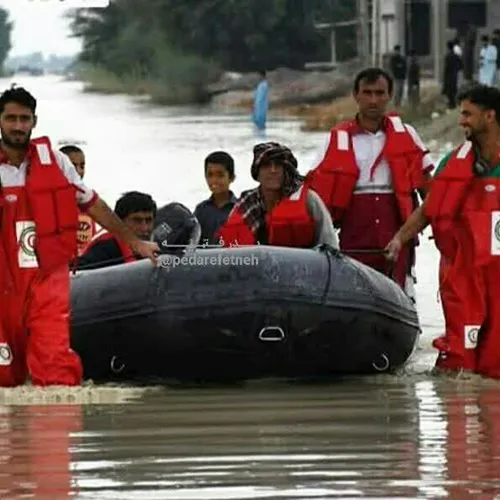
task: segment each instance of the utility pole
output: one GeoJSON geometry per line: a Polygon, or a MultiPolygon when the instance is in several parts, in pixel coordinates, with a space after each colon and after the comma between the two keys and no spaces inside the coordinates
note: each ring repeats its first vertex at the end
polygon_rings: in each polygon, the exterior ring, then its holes
{"type": "Polygon", "coordinates": [[[443,64],[443,59],[445,51],[445,38],[446,22],[447,0],[432,0],[433,47],[434,79],[435,81],[440,82],[442,78],[443,64]]]}
{"type": "Polygon", "coordinates": [[[369,17],[368,0],[357,0],[357,11],[359,18],[359,23],[357,26],[357,44],[358,52],[361,64],[366,67],[370,65],[371,56],[370,51],[370,32],[369,27],[370,21],[369,17]]]}
{"type": "Polygon", "coordinates": [[[372,0],[371,30],[371,62],[372,66],[379,66],[380,64],[381,41],[380,38],[380,4],[379,0],[372,0]]]}

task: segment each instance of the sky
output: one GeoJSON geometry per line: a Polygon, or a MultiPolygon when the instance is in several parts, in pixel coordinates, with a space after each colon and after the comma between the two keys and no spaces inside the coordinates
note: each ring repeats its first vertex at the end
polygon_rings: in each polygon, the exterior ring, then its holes
{"type": "Polygon", "coordinates": [[[70,38],[69,21],[63,18],[63,14],[68,11],[69,7],[63,7],[58,0],[8,0],[0,0],[0,6],[6,9],[10,15],[10,20],[15,23],[11,36],[12,48],[9,54],[10,57],[40,51],[47,55],[52,53],[60,55],[68,55],[77,53],[80,49],[80,40],[70,38]]]}

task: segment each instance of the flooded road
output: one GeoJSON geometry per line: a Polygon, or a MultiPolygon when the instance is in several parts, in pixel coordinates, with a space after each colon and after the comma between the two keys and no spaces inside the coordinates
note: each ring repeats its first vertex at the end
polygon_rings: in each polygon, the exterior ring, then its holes
{"type": "MultiPolygon", "coordinates": [[[[402,375],[342,379],[326,384],[303,384],[269,381],[229,387],[153,388],[141,389],[85,386],[81,389],[44,393],[26,388],[0,392],[0,498],[179,499],[421,498],[488,499],[500,494],[500,384],[477,377],[442,378],[429,375],[436,356],[430,341],[443,330],[443,318],[437,298],[437,253],[432,243],[424,236],[417,254],[418,308],[424,330],[418,351],[402,375]]],[[[135,189],[151,193],[159,204],[180,200],[190,208],[208,195],[203,174],[203,159],[211,150],[226,149],[236,158],[235,193],[254,185],[249,174],[252,146],[262,139],[255,135],[245,114],[214,115],[203,109],[153,108],[123,96],[100,96],[81,93],[81,83],[49,78],[15,78],[16,83],[25,85],[39,100],[37,135],[48,134],[56,146],[71,140],[81,143],[87,155],[87,180],[112,206],[122,192],[135,189]]],[[[266,139],[284,142],[295,151],[304,174],[326,135],[303,133],[297,121],[271,121],[266,139]]],[[[11,80],[0,80],[0,88],[5,88],[11,80]]]]}

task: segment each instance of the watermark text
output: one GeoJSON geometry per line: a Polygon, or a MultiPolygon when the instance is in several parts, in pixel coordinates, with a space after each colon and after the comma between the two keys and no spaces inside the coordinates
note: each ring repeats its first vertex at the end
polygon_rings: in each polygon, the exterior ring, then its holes
{"type": "Polygon", "coordinates": [[[259,260],[257,256],[253,255],[239,256],[221,254],[211,256],[193,255],[176,256],[174,255],[164,255],[159,262],[160,267],[173,268],[181,266],[198,266],[202,267],[215,266],[259,266],[259,260]]]}

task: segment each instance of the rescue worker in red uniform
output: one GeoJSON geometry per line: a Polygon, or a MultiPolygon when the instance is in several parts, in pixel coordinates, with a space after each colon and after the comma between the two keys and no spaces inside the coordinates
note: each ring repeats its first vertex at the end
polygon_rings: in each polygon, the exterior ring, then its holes
{"type": "Polygon", "coordinates": [[[424,204],[416,210],[387,246],[389,259],[395,259],[406,243],[430,223],[436,244],[441,256],[440,273],[440,291],[446,324],[445,335],[434,340],[433,344],[439,351],[436,370],[471,371],[493,378],[500,378],[500,303],[497,298],[500,280],[500,91],[493,87],[477,85],[459,95],[460,109],[460,125],[464,128],[467,140],[441,161],[424,204]]]}
{"type": "MultiPolygon", "coordinates": [[[[81,255],[85,247],[91,240],[98,230],[95,222],[89,215],[82,211],[79,211],[79,225],[77,235],[78,255],[81,255]]],[[[73,145],[66,145],[59,149],[60,152],[66,154],[75,167],[75,168],[81,179],[84,179],[85,171],[85,155],[80,147],[73,145]]]]}
{"type": "MultiPolygon", "coordinates": [[[[385,274],[389,271],[383,250],[395,232],[411,214],[418,201],[417,190],[424,198],[426,186],[433,163],[426,149],[414,128],[402,122],[401,118],[394,114],[385,114],[393,92],[393,79],[380,68],[367,68],[355,77],[353,94],[358,106],[358,113],[355,119],[338,124],[331,130],[324,148],[307,177],[306,183],[319,194],[331,213],[335,226],[340,228],[340,249],[350,256],[385,274]]],[[[410,296],[414,296],[413,285],[414,247],[407,245],[394,267],[394,278],[410,296]]]]}
{"type": "Polygon", "coordinates": [[[270,142],[256,145],[253,150],[254,158],[251,168],[252,178],[260,183],[258,187],[245,192],[229,214],[228,219],[219,232],[221,246],[240,246],[260,244],[291,247],[309,248],[319,244],[327,244],[338,249],[338,241],[329,213],[318,195],[303,185],[303,178],[298,172],[296,159],[290,149],[277,143],[270,142]]]}
{"type": "MultiPolygon", "coordinates": [[[[136,261],[140,256],[135,255],[129,245],[123,240],[102,228],[85,247],[77,263],[77,268],[82,270],[87,269],[94,269],[136,261]]],[[[139,238],[143,240],[150,240],[158,206],[149,194],[133,191],[121,196],[115,205],[115,213],[132,232],[139,238]]]]}
{"type": "Polygon", "coordinates": [[[82,366],[78,355],[70,349],[69,327],[70,307],[69,289],[70,283],[69,264],[77,252],[78,206],[87,212],[98,223],[128,242],[135,252],[156,262],[159,248],[156,243],[142,241],[131,232],[96,193],[85,186],[67,156],[52,148],[48,137],[31,139],[32,130],[36,123],[36,99],[23,88],[11,88],[0,95],[0,249],[0,387],[23,385],[29,373],[33,385],[79,385],[82,377],[82,366]]]}

